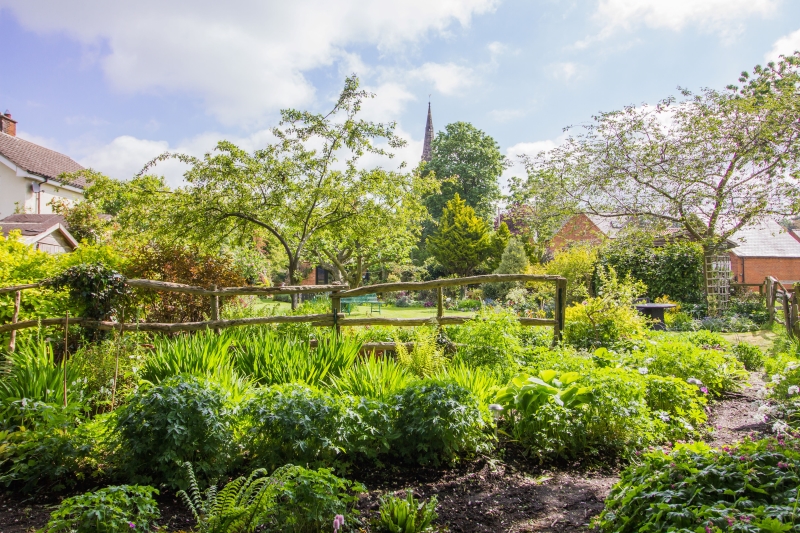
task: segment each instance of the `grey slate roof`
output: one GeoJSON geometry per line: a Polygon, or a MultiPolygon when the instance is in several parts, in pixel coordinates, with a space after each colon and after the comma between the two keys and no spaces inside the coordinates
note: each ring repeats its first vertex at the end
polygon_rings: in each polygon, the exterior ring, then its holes
{"type": "MultiPolygon", "coordinates": [[[[11,135],[0,133],[0,154],[29,173],[46,178],[57,180],[59,175],[64,172],[76,172],[85,168],[65,155],[11,135]]],[[[68,184],[81,188],[86,186],[86,180],[82,177],[68,184]]]]}
{"type": "Polygon", "coordinates": [[[63,216],[55,214],[13,214],[0,220],[0,228],[2,228],[2,233],[5,237],[13,230],[19,230],[23,236],[33,236],[38,235],[59,223],[66,229],[67,225],[63,216]]]}
{"type": "Polygon", "coordinates": [[[737,232],[730,239],[738,244],[730,251],[740,257],[767,257],[800,258],[800,242],[782,226],[773,220],[766,220],[755,226],[737,232]]]}

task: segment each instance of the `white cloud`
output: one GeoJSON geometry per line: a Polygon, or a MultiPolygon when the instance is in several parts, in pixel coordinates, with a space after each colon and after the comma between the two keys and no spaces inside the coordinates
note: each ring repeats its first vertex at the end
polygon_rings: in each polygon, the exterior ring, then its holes
{"type": "Polygon", "coordinates": [[[429,62],[409,72],[410,77],[432,83],[436,90],[445,95],[452,95],[461,93],[464,89],[475,84],[476,80],[475,71],[471,68],[462,66],[451,63],[442,64],[429,62]]]}
{"type": "Polygon", "coordinates": [[[621,30],[631,30],[641,25],[651,28],[679,31],[690,25],[694,25],[702,30],[719,34],[725,40],[729,40],[742,31],[742,21],[754,16],[769,16],[776,10],[779,0],[600,0],[594,17],[602,27],[600,33],[589,37],[574,44],[578,48],[585,48],[593,43],[607,38],[621,30]]]}
{"type": "Polygon", "coordinates": [[[574,62],[561,62],[548,65],[548,75],[553,78],[560,81],[567,82],[578,79],[582,76],[582,67],[574,62]]]}
{"type": "Polygon", "coordinates": [[[511,162],[511,166],[505,170],[501,178],[501,186],[506,191],[508,182],[511,177],[524,177],[526,174],[525,166],[521,163],[520,156],[527,155],[533,157],[542,151],[546,151],[554,148],[560,144],[568,137],[565,133],[557,138],[540,141],[528,142],[520,142],[506,149],[506,158],[511,162]]]}
{"type": "Polygon", "coordinates": [[[765,56],[765,61],[777,61],[780,55],[790,55],[796,51],[800,51],[800,29],[792,33],[782,37],[775,42],[772,49],[765,56]]]}
{"type": "MultiPolygon", "coordinates": [[[[255,125],[262,123],[266,115],[283,106],[307,106],[314,99],[314,88],[303,73],[343,61],[348,68],[360,69],[360,59],[347,51],[348,46],[373,46],[383,53],[396,52],[432,35],[445,35],[454,24],[468,26],[473,16],[493,11],[499,0],[405,0],[401,2],[376,2],[369,0],[297,0],[289,2],[266,2],[258,0],[231,0],[223,5],[213,0],[142,0],[133,3],[86,0],[55,2],[44,0],[0,0],[0,8],[10,8],[24,27],[41,33],[62,32],[85,44],[87,61],[100,63],[110,84],[118,90],[129,92],[174,91],[196,95],[203,99],[209,112],[226,124],[255,125]]],[[[436,83],[438,89],[453,90],[461,85],[445,81],[436,83]]]]}

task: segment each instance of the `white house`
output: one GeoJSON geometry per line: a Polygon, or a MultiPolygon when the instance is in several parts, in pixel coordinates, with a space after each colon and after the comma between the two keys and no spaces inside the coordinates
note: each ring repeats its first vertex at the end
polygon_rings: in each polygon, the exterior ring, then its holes
{"type": "Polygon", "coordinates": [[[62,173],[83,170],[82,166],[67,156],[16,137],[16,122],[6,110],[6,114],[0,114],[0,218],[6,217],[17,212],[36,214],[49,214],[53,211],[49,203],[54,199],[59,198],[71,202],[81,201],[86,183],[82,177],[71,183],[61,183],[58,178],[62,173]]]}
{"type": "Polygon", "coordinates": [[[77,248],[79,243],[69,232],[63,217],[56,214],[15,214],[0,220],[0,233],[7,237],[13,230],[20,233],[21,242],[32,246],[36,249],[55,254],[70,252],[77,248]]]}

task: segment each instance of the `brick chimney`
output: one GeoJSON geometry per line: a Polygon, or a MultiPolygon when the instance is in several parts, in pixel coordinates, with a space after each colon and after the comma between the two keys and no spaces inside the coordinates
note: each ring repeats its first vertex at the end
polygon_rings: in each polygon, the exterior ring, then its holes
{"type": "Polygon", "coordinates": [[[17,121],[12,118],[10,111],[6,110],[4,114],[0,114],[0,132],[7,134],[11,136],[16,136],[16,127],[17,121]]]}

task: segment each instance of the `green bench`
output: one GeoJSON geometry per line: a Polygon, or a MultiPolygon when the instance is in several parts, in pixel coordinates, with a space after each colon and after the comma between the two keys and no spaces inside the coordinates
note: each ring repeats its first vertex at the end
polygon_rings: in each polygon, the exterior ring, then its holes
{"type": "Polygon", "coordinates": [[[371,313],[375,312],[376,308],[378,314],[381,314],[382,301],[379,301],[376,294],[368,294],[368,295],[346,298],[341,299],[342,310],[349,314],[352,312],[353,307],[364,304],[369,304],[371,313]]]}

